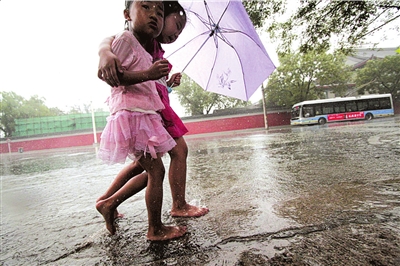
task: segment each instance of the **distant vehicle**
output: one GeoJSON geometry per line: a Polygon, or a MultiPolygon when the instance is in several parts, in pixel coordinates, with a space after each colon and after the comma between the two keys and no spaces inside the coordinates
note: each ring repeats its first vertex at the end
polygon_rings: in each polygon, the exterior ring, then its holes
{"type": "Polygon", "coordinates": [[[374,118],[390,116],[394,115],[393,103],[391,94],[376,94],[372,95],[366,95],[351,97],[340,97],[327,99],[304,101],[293,105],[291,113],[292,114],[291,121],[291,125],[303,125],[318,124],[322,125],[328,122],[344,121],[365,119],[366,120],[370,120],[374,118]]]}

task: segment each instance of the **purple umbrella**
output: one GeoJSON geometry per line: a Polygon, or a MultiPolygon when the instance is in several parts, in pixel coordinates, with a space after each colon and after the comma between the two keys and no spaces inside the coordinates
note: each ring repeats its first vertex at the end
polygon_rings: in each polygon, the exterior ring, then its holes
{"type": "Polygon", "coordinates": [[[175,43],[164,45],[166,51],[165,56],[177,69],[186,74],[205,90],[247,101],[276,68],[266,51],[241,1],[237,0],[197,0],[187,1],[180,1],[187,14],[187,25],[175,43]]]}

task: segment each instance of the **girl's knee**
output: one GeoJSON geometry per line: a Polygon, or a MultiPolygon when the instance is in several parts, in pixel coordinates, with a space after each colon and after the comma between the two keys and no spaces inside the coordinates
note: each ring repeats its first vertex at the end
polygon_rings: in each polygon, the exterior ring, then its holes
{"type": "Polygon", "coordinates": [[[166,171],[163,162],[160,160],[154,160],[153,163],[152,167],[146,172],[148,172],[154,176],[159,176],[163,178],[164,178],[166,171]]]}
{"type": "Polygon", "coordinates": [[[154,159],[149,156],[146,157],[142,156],[139,161],[139,163],[144,170],[149,173],[156,172],[165,173],[165,168],[163,163],[161,159],[161,157],[159,157],[156,159],[154,159]]]}
{"type": "Polygon", "coordinates": [[[182,137],[175,140],[177,144],[169,153],[171,157],[176,157],[182,159],[186,159],[188,155],[188,148],[183,138],[182,137]]]}

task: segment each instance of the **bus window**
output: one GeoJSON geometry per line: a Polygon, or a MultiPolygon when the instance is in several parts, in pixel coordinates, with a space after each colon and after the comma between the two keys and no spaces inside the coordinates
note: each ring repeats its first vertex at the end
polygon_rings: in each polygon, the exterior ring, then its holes
{"type": "Polygon", "coordinates": [[[343,102],[336,102],[338,103],[334,103],[334,112],[337,113],[344,113],[345,111],[345,103],[343,102]]]}
{"type": "Polygon", "coordinates": [[[391,109],[391,105],[390,98],[383,98],[379,100],[380,108],[381,109],[391,109]]]}
{"type": "Polygon", "coordinates": [[[348,101],[350,102],[346,102],[345,107],[346,105],[346,112],[354,112],[358,110],[357,107],[357,106],[356,102],[352,101],[348,101]]]}
{"type": "Polygon", "coordinates": [[[368,110],[368,102],[364,100],[360,101],[357,101],[357,106],[359,111],[363,111],[368,110]]]}
{"type": "Polygon", "coordinates": [[[298,118],[300,115],[300,110],[299,106],[295,106],[297,107],[293,107],[292,110],[292,118],[298,118]]]}
{"type": "Polygon", "coordinates": [[[322,104],[322,113],[325,114],[332,114],[333,112],[333,107],[332,103],[327,103],[329,104],[322,104]]]}
{"type": "Polygon", "coordinates": [[[322,113],[322,109],[320,104],[318,104],[314,106],[315,110],[315,115],[321,115],[322,113]]]}
{"type": "Polygon", "coordinates": [[[316,116],[314,114],[314,108],[313,106],[309,106],[305,105],[304,107],[303,105],[303,116],[306,117],[312,117],[316,116]]]}
{"type": "Polygon", "coordinates": [[[379,100],[377,99],[373,99],[369,101],[368,104],[368,109],[371,110],[375,110],[379,109],[379,100]]]}

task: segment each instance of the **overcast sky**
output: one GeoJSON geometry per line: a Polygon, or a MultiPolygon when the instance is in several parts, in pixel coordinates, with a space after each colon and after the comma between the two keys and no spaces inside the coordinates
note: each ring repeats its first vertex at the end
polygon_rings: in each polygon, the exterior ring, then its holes
{"type": "Polygon", "coordinates": [[[114,34],[123,29],[124,21],[123,13],[124,5],[124,0],[72,0],[66,1],[44,0],[0,0],[0,32],[1,36],[0,49],[0,91],[13,91],[26,98],[36,94],[46,99],[46,104],[51,107],[56,106],[62,109],[69,109],[65,107],[93,102],[94,106],[107,108],[104,102],[109,93],[108,86],[97,78],[98,57],[97,53],[99,44],[104,37],[114,34]]]}
{"type": "MultiPolygon", "coordinates": [[[[87,104],[92,102],[95,108],[108,109],[104,102],[109,94],[109,87],[97,78],[98,56],[98,45],[104,37],[112,35],[122,30],[124,23],[123,11],[124,7],[124,0],[71,0],[67,1],[45,0],[0,0],[0,91],[13,91],[27,99],[34,94],[46,98],[46,105],[50,107],[57,107],[63,110],[69,110],[70,106],[87,104]]],[[[172,99],[171,104],[178,114],[183,115],[183,111],[176,99],[172,99]]],[[[273,48],[269,46],[267,50],[274,61],[276,61],[276,55],[273,48]]],[[[254,101],[260,99],[261,93],[259,89],[250,100],[254,101]]],[[[394,47],[387,43],[386,47],[394,47]]]]}
{"type": "MultiPolygon", "coordinates": [[[[46,98],[46,105],[50,107],[57,107],[63,110],[69,110],[70,106],[87,104],[93,102],[94,107],[108,109],[104,102],[109,94],[108,86],[97,78],[98,56],[98,45],[104,37],[112,35],[122,30],[124,23],[123,11],[124,7],[124,0],[71,0],[67,1],[45,0],[0,0],[0,32],[1,36],[0,49],[0,91],[13,91],[27,99],[34,94],[46,98]]],[[[183,110],[176,99],[171,99],[171,104],[179,114],[183,116],[183,110]]],[[[252,99],[260,99],[262,93],[257,91],[252,99]]]]}

